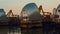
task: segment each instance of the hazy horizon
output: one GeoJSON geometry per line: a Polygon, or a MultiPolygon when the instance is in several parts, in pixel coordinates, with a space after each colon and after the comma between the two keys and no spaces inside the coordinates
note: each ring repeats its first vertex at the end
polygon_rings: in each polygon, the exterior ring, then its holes
{"type": "Polygon", "coordinates": [[[60,0],[0,0],[0,9],[3,8],[4,9],[6,13],[11,9],[12,9],[14,14],[21,14],[19,13],[23,10],[22,9],[26,4],[31,3],[36,3],[38,7],[41,5],[43,6],[44,11],[47,11],[52,12],[53,8],[55,8],[60,4],[60,0]]]}

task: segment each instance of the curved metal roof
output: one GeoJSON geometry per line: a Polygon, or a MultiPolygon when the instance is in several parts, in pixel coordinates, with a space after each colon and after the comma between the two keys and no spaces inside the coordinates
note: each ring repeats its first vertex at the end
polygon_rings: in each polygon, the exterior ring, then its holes
{"type": "Polygon", "coordinates": [[[26,11],[26,13],[27,13],[30,20],[41,20],[42,16],[40,15],[39,10],[36,4],[34,3],[30,3],[26,5],[25,5],[22,10],[26,11]]]}
{"type": "Polygon", "coordinates": [[[59,8],[60,6],[60,4],[59,4],[57,8],[59,8]]]}
{"type": "Polygon", "coordinates": [[[34,12],[38,11],[38,8],[36,4],[34,3],[28,3],[30,4],[25,5],[22,10],[25,10],[28,15],[29,15],[34,12]]]}
{"type": "Polygon", "coordinates": [[[5,15],[5,13],[4,9],[0,9],[0,16],[5,15]]]}

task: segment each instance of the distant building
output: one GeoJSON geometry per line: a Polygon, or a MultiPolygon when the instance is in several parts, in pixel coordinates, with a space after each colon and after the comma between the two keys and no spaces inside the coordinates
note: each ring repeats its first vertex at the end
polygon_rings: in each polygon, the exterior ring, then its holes
{"type": "Polygon", "coordinates": [[[53,15],[56,15],[57,9],[55,7],[53,10],[53,15]]]}
{"type": "Polygon", "coordinates": [[[59,16],[57,14],[57,8],[54,8],[53,11],[53,18],[58,18],[59,16]]]}
{"type": "Polygon", "coordinates": [[[21,17],[28,17],[28,16],[25,10],[22,10],[21,13],[21,17]]]}
{"type": "Polygon", "coordinates": [[[8,20],[9,21],[7,17],[6,16],[4,9],[0,9],[0,25],[7,25],[8,20]]]}
{"type": "Polygon", "coordinates": [[[42,16],[39,12],[35,12],[33,13],[29,16],[30,21],[31,20],[36,20],[41,21],[42,17],[42,16]]]}
{"type": "Polygon", "coordinates": [[[34,3],[29,3],[23,7],[22,12],[22,16],[26,18],[28,17],[29,20],[39,20],[40,21],[41,20],[41,16],[39,12],[38,6],[34,3]]]}
{"type": "Polygon", "coordinates": [[[56,15],[54,16],[60,18],[60,5],[59,3],[58,7],[53,9],[53,15],[56,15]]]}
{"type": "Polygon", "coordinates": [[[29,3],[25,5],[22,10],[25,10],[28,15],[28,16],[34,12],[39,11],[38,9],[38,5],[37,7],[36,3],[29,3]]]}
{"type": "Polygon", "coordinates": [[[5,19],[6,17],[6,15],[4,9],[0,9],[0,19],[5,19]]]}
{"type": "Polygon", "coordinates": [[[4,15],[6,15],[4,9],[0,9],[0,17],[4,15]]]}
{"type": "Polygon", "coordinates": [[[58,7],[53,9],[53,15],[55,19],[56,22],[60,22],[60,5],[59,3],[58,7]]]}
{"type": "Polygon", "coordinates": [[[56,14],[59,15],[59,19],[60,17],[60,4],[57,8],[57,10],[56,14]]]}
{"type": "Polygon", "coordinates": [[[28,16],[25,10],[23,10],[21,11],[21,15],[20,19],[25,22],[30,19],[28,17],[28,16]]]}

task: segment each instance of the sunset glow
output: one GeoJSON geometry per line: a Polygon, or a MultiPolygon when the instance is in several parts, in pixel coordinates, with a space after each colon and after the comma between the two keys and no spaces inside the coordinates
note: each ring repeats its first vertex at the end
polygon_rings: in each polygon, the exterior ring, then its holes
{"type": "Polygon", "coordinates": [[[38,7],[41,5],[43,6],[44,11],[47,11],[52,12],[53,10],[53,8],[55,8],[60,4],[60,0],[0,0],[0,8],[3,8],[4,9],[6,13],[11,9],[12,9],[14,14],[21,14],[19,13],[23,10],[22,9],[26,4],[31,3],[36,3],[38,7]]]}

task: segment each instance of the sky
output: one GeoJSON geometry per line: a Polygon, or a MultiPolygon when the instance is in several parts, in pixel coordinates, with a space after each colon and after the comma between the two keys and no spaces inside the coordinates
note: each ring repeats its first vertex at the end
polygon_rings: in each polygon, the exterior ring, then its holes
{"type": "Polygon", "coordinates": [[[60,0],[0,0],[0,9],[3,8],[4,9],[6,13],[11,9],[12,9],[14,14],[21,14],[19,13],[23,10],[22,9],[26,4],[31,3],[36,3],[38,7],[41,5],[43,6],[43,9],[44,11],[53,12],[53,8],[55,8],[60,4],[60,0]]]}

